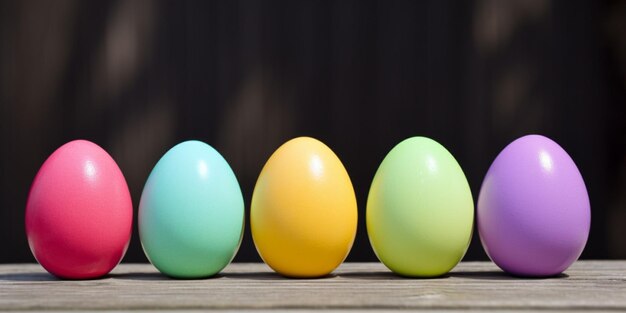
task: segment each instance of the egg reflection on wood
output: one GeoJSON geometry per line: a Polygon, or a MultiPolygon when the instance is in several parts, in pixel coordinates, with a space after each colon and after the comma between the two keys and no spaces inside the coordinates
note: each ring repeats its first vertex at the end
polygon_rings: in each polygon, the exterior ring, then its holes
{"type": "Polygon", "coordinates": [[[315,139],[307,137],[299,137],[289,141],[277,149],[264,166],[257,180],[253,194],[251,206],[251,229],[254,242],[261,257],[272,269],[283,275],[293,277],[317,277],[327,275],[343,262],[351,248],[355,237],[357,224],[357,204],[352,184],[347,172],[340,160],[326,145],[315,139]]]}
{"type": "Polygon", "coordinates": [[[49,272],[61,278],[78,279],[96,278],[107,274],[118,264],[125,254],[131,236],[133,211],[131,198],[124,176],[115,162],[108,153],[94,143],[83,140],[75,140],[60,147],[45,161],[33,181],[27,201],[25,219],[26,233],[31,251],[39,263],[49,272]]]}
{"type": "Polygon", "coordinates": [[[584,181],[576,165],[567,153],[555,142],[543,136],[537,135],[529,135],[518,139],[507,146],[495,159],[484,178],[479,195],[477,209],[478,229],[484,249],[492,260],[504,270],[515,275],[528,276],[547,276],[559,274],[570,266],[581,254],[585,246],[589,232],[590,222],[590,204],[584,181]]]}
{"type": "Polygon", "coordinates": [[[474,205],[469,185],[461,168],[455,159],[443,146],[431,139],[423,137],[413,137],[403,141],[393,148],[383,160],[375,175],[371,185],[367,201],[366,220],[370,242],[378,258],[390,269],[399,275],[415,277],[430,277],[443,275],[452,269],[463,257],[469,245],[473,227],[474,205]]]}
{"type": "Polygon", "coordinates": [[[244,222],[244,204],[242,194],[237,180],[227,161],[212,147],[200,141],[189,141],[178,144],[168,151],[158,162],[152,171],[144,187],[139,207],[139,230],[142,246],[148,259],[158,270],[167,275],[178,278],[198,278],[212,276],[228,265],[235,255],[241,242],[244,222]]]}

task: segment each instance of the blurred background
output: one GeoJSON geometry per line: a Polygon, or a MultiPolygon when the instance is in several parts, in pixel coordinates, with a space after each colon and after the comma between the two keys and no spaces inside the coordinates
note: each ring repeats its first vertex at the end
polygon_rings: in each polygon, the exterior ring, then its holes
{"type": "MultiPolygon", "coordinates": [[[[136,210],[144,182],[155,163],[173,145],[187,139],[203,140],[218,149],[231,164],[242,186],[248,211],[256,176],[273,151],[290,138],[304,135],[319,138],[335,151],[351,175],[359,205],[359,230],[349,261],[376,261],[365,231],[364,216],[367,193],[373,175],[387,152],[404,138],[419,135],[434,138],[450,150],[466,172],[475,200],[487,169],[500,150],[517,137],[531,133],[541,133],[557,141],[575,160],[586,182],[592,205],[592,229],[583,258],[626,258],[626,1],[471,0],[467,1],[87,1],[72,0],[42,1],[0,1],[0,262],[33,262],[24,233],[24,209],[29,187],[39,167],[52,152],[67,141],[80,138],[97,142],[114,157],[127,179],[136,210]]],[[[259,261],[248,228],[236,261],[259,261]]],[[[138,239],[136,226],[125,262],[146,262],[138,239]]],[[[487,260],[476,233],[465,260],[487,260]]]]}

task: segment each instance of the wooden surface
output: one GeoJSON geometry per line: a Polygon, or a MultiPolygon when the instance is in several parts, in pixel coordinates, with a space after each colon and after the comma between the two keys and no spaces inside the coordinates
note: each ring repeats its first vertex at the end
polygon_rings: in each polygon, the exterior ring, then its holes
{"type": "Polygon", "coordinates": [[[75,281],[60,281],[48,274],[37,264],[0,265],[0,310],[146,310],[161,309],[170,311],[216,309],[287,309],[307,310],[314,309],[369,309],[392,310],[396,309],[457,310],[553,310],[568,311],[573,309],[596,310],[626,310],[626,261],[579,261],[561,276],[547,279],[526,279],[507,276],[490,262],[463,262],[445,277],[432,279],[409,279],[395,276],[379,263],[349,263],[343,265],[328,277],[317,279],[288,279],[275,274],[265,264],[232,264],[216,277],[202,280],[174,280],[161,275],[149,264],[121,264],[107,277],[95,280],[75,281]]]}

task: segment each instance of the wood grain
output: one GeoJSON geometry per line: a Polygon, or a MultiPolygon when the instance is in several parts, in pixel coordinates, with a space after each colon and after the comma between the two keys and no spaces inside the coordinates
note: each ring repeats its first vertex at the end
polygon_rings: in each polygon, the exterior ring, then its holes
{"type": "Polygon", "coordinates": [[[392,310],[401,309],[448,310],[556,310],[560,311],[579,310],[626,310],[626,261],[579,261],[561,276],[543,279],[527,279],[508,276],[490,262],[463,262],[445,277],[431,279],[409,279],[394,275],[379,263],[345,263],[330,276],[318,279],[288,279],[275,274],[265,264],[245,263],[232,264],[216,277],[199,280],[175,280],[162,275],[149,264],[121,264],[107,277],[95,280],[75,281],[64,281],[54,278],[36,264],[0,264],[0,310],[163,310],[248,309],[252,310],[369,309],[392,310]]]}

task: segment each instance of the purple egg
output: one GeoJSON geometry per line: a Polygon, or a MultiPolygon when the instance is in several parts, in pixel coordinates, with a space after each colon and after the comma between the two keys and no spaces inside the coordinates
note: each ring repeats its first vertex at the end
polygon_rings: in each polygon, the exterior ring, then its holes
{"type": "Polygon", "coordinates": [[[585,184],[577,167],[569,155],[556,143],[550,139],[539,135],[529,135],[520,138],[508,145],[496,158],[489,169],[482,183],[477,206],[477,222],[482,245],[492,261],[502,269],[514,275],[543,277],[557,275],[565,270],[578,259],[584,248],[588,237],[590,225],[590,204],[585,184]]]}

